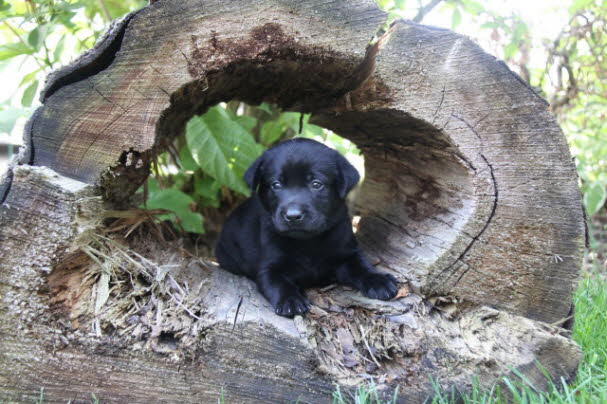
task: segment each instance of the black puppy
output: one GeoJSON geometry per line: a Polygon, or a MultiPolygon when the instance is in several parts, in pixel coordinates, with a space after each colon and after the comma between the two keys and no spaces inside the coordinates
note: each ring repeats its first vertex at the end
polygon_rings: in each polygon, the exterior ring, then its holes
{"type": "Polygon", "coordinates": [[[359,173],[342,155],[318,142],[303,137],[283,142],[265,151],[245,172],[244,178],[253,194],[229,216],[225,223],[216,248],[216,256],[221,266],[228,271],[249,277],[256,282],[261,293],[269,300],[277,314],[289,317],[307,312],[310,306],[302,289],[336,282],[359,289],[365,296],[385,300],[391,299],[397,293],[397,281],[390,275],[377,272],[362,254],[353,233],[345,202],[346,195],[360,179],[359,173]]]}

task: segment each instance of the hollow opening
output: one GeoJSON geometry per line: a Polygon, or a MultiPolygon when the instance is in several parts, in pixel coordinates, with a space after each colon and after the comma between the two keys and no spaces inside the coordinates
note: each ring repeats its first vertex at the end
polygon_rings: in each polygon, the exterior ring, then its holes
{"type": "Polygon", "coordinates": [[[361,182],[348,196],[347,200],[353,219],[353,227],[356,232],[359,219],[354,202],[364,178],[364,160],[362,154],[355,144],[331,131],[309,123],[309,114],[283,111],[275,105],[265,103],[255,106],[236,101],[214,105],[205,114],[192,117],[186,125],[185,133],[168,143],[167,150],[156,157],[152,165],[151,174],[145,185],[140,188],[138,193],[144,207],[151,210],[163,209],[173,213],[156,216],[171,223],[175,231],[185,235],[189,242],[188,247],[197,255],[212,259],[215,243],[227,215],[250,194],[242,178],[245,170],[264,150],[285,140],[301,137],[313,139],[338,151],[354,165],[361,175],[361,182]]]}
{"type": "MultiPolygon", "coordinates": [[[[290,112],[291,132],[298,132],[300,114],[311,114],[310,119],[304,117],[304,126],[316,125],[349,140],[359,148],[365,160],[365,181],[356,192],[356,201],[350,213],[360,217],[359,240],[374,263],[397,274],[402,281],[407,280],[414,286],[424,286],[431,269],[445,267],[454,262],[462,251],[451,251],[455,241],[463,236],[469,240],[474,237],[462,231],[477,206],[472,181],[475,168],[460,155],[456,147],[438,128],[407,113],[391,108],[389,90],[377,79],[363,76],[371,71],[373,52],[368,52],[364,61],[326,51],[319,47],[302,47],[286,36],[277,25],[267,24],[251,33],[252,41],[238,44],[211,40],[207,44],[193,37],[194,50],[189,61],[189,73],[194,79],[172,94],[170,107],[163,111],[157,122],[155,147],[150,154],[157,155],[167,149],[166,159],[180,160],[178,145],[187,144],[186,127],[192,125],[191,117],[212,114],[238,120],[244,126],[261,122],[246,123],[245,109],[252,114],[276,116],[276,111],[290,112]],[[222,55],[247,54],[252,44],[271,40],[271,50],[254,60],[242,59],[221,66],[222,55]],[[221,114],[214,106],[224,102],[221,114]]],[[[204,255],[210,255],[214,238],[220,230],[226,215],[242,198],[237,192],[235,199],[224,193],[224,204],[209,200],[205,213],[204,255]]],[[[208,177],[199,178],[189,184],[184,184],[186,192],[196,191],[195,186],[210,188],[208,177]]],[[[208,158],[213,160],[215,151],[211,148],[196,150],[194,158],[199,163],[208,158]]],[[[246,164],[233,171],[237,177],[246,170],[246,164]]],[[[239,188],[244,186],[241,177],[233,179],[239,188]]],[[[246,147],[254,147],[262,139],[256,139],[246,147]]],[[[251,155],[260,154],[260,150],[249,152],[249,164],[251,155]]]]}

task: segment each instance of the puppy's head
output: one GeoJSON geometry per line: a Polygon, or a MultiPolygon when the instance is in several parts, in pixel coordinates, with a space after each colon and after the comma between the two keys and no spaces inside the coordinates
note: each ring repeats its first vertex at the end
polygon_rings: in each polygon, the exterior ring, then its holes
{"type": "Polygon", "coordinates": [[[270,213],[272,224],[276,232],[285,236],[298,239],[307,239],[319,235],[334,226],[341,217],[340,213],[345,211],[345,197],[360,179],[359,173],[343,156],[336,151],[316,141],[303,138],[299,138],[283,142],[265,151],[246,171],[244,177],[247,184],[253,193],[257,192],[265,209],[270,213]]]}

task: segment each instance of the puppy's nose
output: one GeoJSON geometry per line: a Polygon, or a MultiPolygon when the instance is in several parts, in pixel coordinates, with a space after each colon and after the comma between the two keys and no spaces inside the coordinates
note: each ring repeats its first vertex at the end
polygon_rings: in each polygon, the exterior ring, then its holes
{"type": "Polygon", "coordinates": [[[288,222],[297,222],[302,220],[304,216],[304,212],[299,207],[295,206],[289,206],[284,214],[285,220],[288,222]]]}

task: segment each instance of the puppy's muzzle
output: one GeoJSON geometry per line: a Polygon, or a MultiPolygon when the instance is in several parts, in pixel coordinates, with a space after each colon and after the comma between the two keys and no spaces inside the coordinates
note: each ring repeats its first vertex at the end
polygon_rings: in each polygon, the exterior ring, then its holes
{"type": "Polygon", "coordinates": [[[305,216],[305,214],[302,208],[298,206],[292,206],[287,207],[283,214],[284,219],[289,225],[301,223],[305,216]]]}

